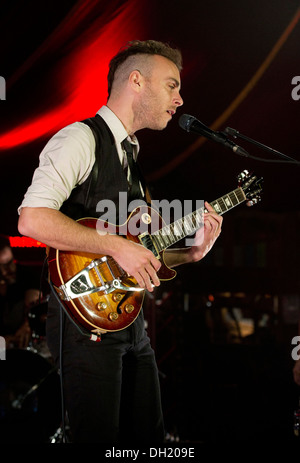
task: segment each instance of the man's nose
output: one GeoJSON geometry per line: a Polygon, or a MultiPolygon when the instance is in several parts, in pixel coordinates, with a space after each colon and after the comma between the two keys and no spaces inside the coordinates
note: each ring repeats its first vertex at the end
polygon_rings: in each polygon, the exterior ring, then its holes
{"type": "Polygon", "coordinates": [[[176,105],[177,106],[182,106],[183,104],[183,100],[179,92],[178,91],[178,95],[176,97],[175,95],[174,102],[176,105]]]}

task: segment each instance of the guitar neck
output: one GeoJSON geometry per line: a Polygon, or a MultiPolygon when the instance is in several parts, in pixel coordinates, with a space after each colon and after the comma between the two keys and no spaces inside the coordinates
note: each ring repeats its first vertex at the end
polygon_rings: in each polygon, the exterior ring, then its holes
{"type": "MultiPolygon", "coordinates": [[[[169,225],[163,227],[151,235],[153,241],[158,252],[161,252],[182,239],[192,234],[200,228],[203,223],[203,214],[207,212],[206,208],[202,207],[176,221],[169,225]]],[[[210,203],[216,212],[220,215],[222,215],[226,212],[237,206],[246,200],[245,194],[242,188],[240,187],[210,203]]]]}

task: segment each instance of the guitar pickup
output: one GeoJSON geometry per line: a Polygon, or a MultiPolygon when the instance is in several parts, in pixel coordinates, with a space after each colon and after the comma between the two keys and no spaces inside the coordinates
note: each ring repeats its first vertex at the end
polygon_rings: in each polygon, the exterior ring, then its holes
{"type": "Polygon", "coordinates": [[[146,232],[138,236],[139,240],[142,245],[153,253],[155,257],[159,259],[160,257],[160,255],[158,250],[156,247],[152,237],[148,232],[146,232]]]}

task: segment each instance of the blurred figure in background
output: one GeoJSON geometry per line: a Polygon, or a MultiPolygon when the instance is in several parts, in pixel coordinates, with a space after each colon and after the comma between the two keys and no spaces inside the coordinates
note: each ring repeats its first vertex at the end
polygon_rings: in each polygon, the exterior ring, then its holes
{"type": "Polygon", "coordinates": [[[26,348],[30,342],[31,336],[31,331],[28,319],[28,313],[31,307],[38,303],[40,297],[39,284],[38,278],[29,270],[27,266],[21,265],[15,260],[8,236],[0,235],[0,335],[6,339],[6,348],[26,348]]]}

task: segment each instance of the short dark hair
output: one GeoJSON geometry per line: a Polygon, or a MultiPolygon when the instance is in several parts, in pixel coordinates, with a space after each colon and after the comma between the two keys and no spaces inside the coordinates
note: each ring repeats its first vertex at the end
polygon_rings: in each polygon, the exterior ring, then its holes
{"type": "Polygon", "coordinates": [[[120,49],[118,53],[112,58],[109,65],[108,82],[108,94],[110,95],[114,79],[115,73],[119,66],[125,62],[128,57],[138,54],[159,55],[164,57],[168,59],[174,63],[181,72],[182,68],[182,56],[180,50],[171,47],[169,44],[157,41],[152,40],[148,40],[144,41],[135,40],[127,43],[127,45],[120,49]]]}

